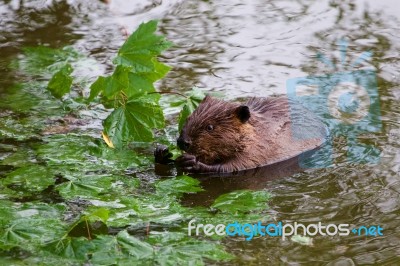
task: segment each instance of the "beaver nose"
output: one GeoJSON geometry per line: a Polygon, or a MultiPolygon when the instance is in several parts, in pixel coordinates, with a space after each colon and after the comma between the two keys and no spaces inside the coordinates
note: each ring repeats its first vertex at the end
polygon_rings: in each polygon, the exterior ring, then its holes
{"type": "Polygon", "coordinates": [[[182,137],[180,136],[177,140],[177,144],[180,149],[186,151],[189,149],[191,142],[187,140],[186,140],[182,137]]]}

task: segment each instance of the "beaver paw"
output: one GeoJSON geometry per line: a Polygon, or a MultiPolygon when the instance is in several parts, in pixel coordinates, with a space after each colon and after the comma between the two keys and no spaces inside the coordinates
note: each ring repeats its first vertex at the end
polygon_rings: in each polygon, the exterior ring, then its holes
{"type": "Polygon", "coordinates": [[[189,172],[193,173],[198,172],[208,172],[210,167],[207,165],[197,160],[196,156],[195,156],[191,154],[185,153],[178,157],[175,161],[180,168],[185,172],[189,172]]]}
{"type": "Polygon", "coordinates": [[[155,160],[156,163],[163,164],[168,164],[173,162],[173,160],[171,159],[173,155],[169,150],[167,146],[159,144],[158,143],[154,152],[155,160]]]}
{"type": "Polygon", "coordinates": [[[177,165],[184,171],[187,172],[200,172],[204,171],[207,167],[206,165],[202,163],[197,160],[196,156],[189,154],[186,153],[176,159],[176,161],[177,165]]]}

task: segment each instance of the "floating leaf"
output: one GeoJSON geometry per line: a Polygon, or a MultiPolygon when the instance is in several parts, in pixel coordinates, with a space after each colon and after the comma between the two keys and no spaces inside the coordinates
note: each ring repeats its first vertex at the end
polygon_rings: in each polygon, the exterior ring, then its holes
{"type": "Polygon", "coordinates": [[[154,233],[150,236],[148,241],[151,243],[161,245],[161,247],[156,254],[156,260],[159,265],[205,265],[204,259],[215,261],[228,261],[234,258],[234,257],[225,251],[222,246],[209,241],[201,241],[187,236],[186,234],[174,232],[170,232],[166,233],[154,233]]]}
{"type": "Polygon", "coordinates": [[[154,251],[151,245],[147,243],[143,242],[136,238],[128,234],[127,231],[120,231],[117,236],[116,239],[121,249],[127,253],[131,256],[138,259],[149,258],[153,256],[154,251]]]}
{"type": "Polygon", "coordinates": [[[65,232],[65,227],[61,220],[56,219],[42,218],[38,217],[29,219],[25,218],[18,219],[13,221],[9,226],[5,227],[1,234],[0,239],[4,244],[9,245],[22,245],[27,243],[41,245],[45,244],[45,243],[61,237],[65,232]]]}
{"type": "Polygon", "coordinates": [[[110,149],[102,140],[83,135],[67,134],[69,135],[54,135],[44,138],[44,143],[42,143],[35,148],[38,159],[46,162],[54,173],[66,176],[75,176],[78,178],[85,176],[84,172],[113,171],[124,171],[128,168],[149,165],[152,159],[128,149],[110,149]]]}
{"type": "Polygon", "coordinates": [[[113,178],[109,176],[91,176],[87,175],[83,178],[77,178],[76,180],[72,180],[58,185],[56,189],[60,192],[60,195],[67,199],[79,197],[84,198],[96,198],[101,193],[110,190],[111,184],[113,178]]]}
{"type": "Polygon", "coordinates": [[[0,165],[8,165],[16,167],[20,167],[30,165],[35,162],[36,162],[34,152],[30,149],[26,147],[17,147],[19,148],[14,148],[16,152],[14,152],[5,158],[1,161],[0,160],[0,165]]]}
{"type": "Polygon", "coordinates": [[[61,98],[64,94],[69,93],[72,84],[73,78],[69,75],[71,74],[73,70],[71,65],[69,64],[64,65],[59,71],[55,73],[51,79],[48,84],[48,89],[54,97],[59,98],[61,98]]]}
{"type": "Polygon", "coordinates": [[[10,201],[1,199],[0,202],[0,214],[1,212],[0,219],[0,228],[7,224],[13,220],[15,220],[16,215],[14,209],[16,204],[10,201]]]}
{"type": "Polygon", "coordinates": [[[40,192],[46,188],[50,185],[54,184],[55,180],[50,170],[46,167],[39,165],[29,165],[20,168],[8,174],[6,178],[1,180],[1,183],[5,185],[13,185],[13,187],[17,187],[23,190],[31,192],[40,192]]]}
{"type": "Polygon", "coordinates": [[[5,117],[0,117],[0,140],[8,138],[13,139],[20,141],[27,140],[33,138],[38,138],[37,132],[40,131],[37,129],[42,126],[39,124],[30,124],[33,122],[23,121],[22,119],[14,118],[10,116],[5,117]]]}
{"type": "Polygon", "coordinates": [[[236,191],[226,194],[219,196],[213,203],[212,207],[218,209],[223,212],[227,212],[231,213],[238,212],[246,212],[259,210],[263,210],[267,208],[267,203],[270,198],[270,194],[266,191],[255,191],[244,190],[240,191],[236,191]]]}
{"type": "Polygon", "coordinates": [[[46,249],[52,253],[57,255],[68,259],[74,261],[74,260],[83,262],[88,260],[90,254],[95,250],[95,246],[93,242],[88,240],[87,238],[81,237],[77,238],[69,237],[65,237],[58,241],[55,241],[47,245],[46,249]]]}
{"type": "Polygon", "coordinates": [[[62,49],[54,49],[49,47],[41,46],[35,47],[26,47],[22,49],[24,53],[24,57],[12,65],[17,65],[20,70],[28,74],[33,75],[45,75],[53,74],[62,69],[66,64],[66,62],[73,62],[77,60],[82,57],[80,54],[71,47],[67,46],[62,49]]]}
{"type": "Polygon", "coordinates": [[[192,193],[202,191],[204,190],[199,186],[200,182],[200,181],[197,180],[188,176],[179,176],[174,178],[160,181],[156,184],[156,188],[158,193],[163,195],[170,194],[192,193]]]}
{"type": "Polygon", "coordinates": [[[46,161],[50,165],[54,165],[59,166],[71,164],[72,165],[78,166],[87,161],[89,148],[97,146],[94,142],[94,139],[87,136],[81,135],[76,135],[70,134],[68,135],[57,135],[49,136],[43,139],[45,143],[37,147],[36,152],[39,158],[46,161]]]}

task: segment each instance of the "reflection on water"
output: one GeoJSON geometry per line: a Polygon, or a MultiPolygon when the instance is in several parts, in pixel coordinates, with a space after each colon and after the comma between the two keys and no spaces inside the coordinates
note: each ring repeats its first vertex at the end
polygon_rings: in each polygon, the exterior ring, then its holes
{"type": "Polygon", "coordinates": [[[383,128],[377,133],[360,134],[357,139],[362,143],[373,145],[381,150],[381,159],[377,165],[366,165],[348,162],[347,158],[346,135],[335,138],[333,148],[333,168],[277,173],[266,170],[260,178],[205,179],[201,180],[208,193],[192,195],[186,199],[188,203],[208,200],[228,190],[242,188],[260,189],[267,188],[274,196],[270,204],[270,214],[276,221],[312,223],[348,223],[352,225],[381,225],[384,229],[384,236],[373,238],[353,236],[343,237],[315,237],[313,247],[303,246],[289,241],[267,238],[259,238],[247,243],[226,238],[224,245],[239,257],[238,263],[305,264],[351,265],[368,263],[373,264],[396,264],[400,255],[400,219],[399,143],[400,85],[400,23],[398,17],[400,8],[394,0],[388,1],[277,1],[257,0],[245,2],[236,0],[230,1],[197,1],[193,0],[147,1],[130,4],[126,1],[116,0],[107,5],[99,1],[34,1],[8,1],[0,2],[0,56],[0,95],[4,93],[17,80],[21,78],[9,65],[11,59],[19,55],[23,46],[46,45],[52,47],[72,45],[106,66],[110,66],[110,59],[122,42],[124,30],[131,31],[142,21],[155,18],[161,19],[161,31],[176,44],[163,58],[175,68],[159,86],[160,90],[179,89],[185,90],[195,85],[215,91],[221,91],[230,99],[249,96],[264,96],[286,93],[286,81],[291,78],[325,74],[345,70],[352,70],[351,63],[364,51],[371,51],[374,56],[353,70],[368,69],[376,70],[383,128]],[[348,41],[347,60],[342,61],[337,41],[343,38],[348,41]],[[337,66],[333,70],[317,60],[317,53],[325,54],[337,66]]]}

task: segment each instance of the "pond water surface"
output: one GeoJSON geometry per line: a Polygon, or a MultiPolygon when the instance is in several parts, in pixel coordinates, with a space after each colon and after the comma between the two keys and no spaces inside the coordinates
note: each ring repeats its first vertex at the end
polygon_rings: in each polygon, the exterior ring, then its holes
{"type": "MultiPolygon", "coordinates": [[[[394,265],[400,263],[400,120],[400,7],[395,0],[377,1],[308,1],[304,0],[290,1],[257,0],[245,1],[198,1],[194,0],[138,1],[110,0],[108,4],[97,1],[11,1],[0,2],[0,101],[10,101],[11,89],[15,83],[31,81],[8,66],[22,54],[21,47],[42,45],[58,48],[70,45],[98,62],[88,73],[93,76],[112,70],[111,60],[124,40],[124,32],[131,33],[143,20],[160,19],[159,31],[176,45],[163,54],[162,61],[174,68],[158,85],[160,91],[185,91],[195,86],[208,91],[223,93],[227,99],[285,94],[287,79],[362,69],[372,69],[376,72],[382,124],[379,132],[367,132],[358,136],[360,142],[372,145],[381,150],[380,161],[371,165],[347,161],[346,133],[335,138],[333,148],[333,167],[296,172],[272,173],[267,171],[256,178],[212,179],[202,180],[206,193],[191,194],[186,200],[187,204],[205,205],[210,198],[238,189],[267,189],[273,195],[268,212],[273,221],[333,224],[345,223],[354,226],[380,225],[383,229],[383,236],[314,236],[312,245],[304,245],[288,240],[270,237],[261,237],[248,241],[236,238],[227,238],[222,241],[225,249],[237,256],[235,264],[266,265],[288,264],[293,265],[360,265],[367,264],[394,265]],[[351,64],[365,51],[371,51],[373,56],[355,67],[351,64]],[[347,40],[346,59],[341,59],[339,40],[347,40]],[[323,54],[335,64],[334,68],[318,60],[318,54],[323,54]]],[[[145,172],[146,179],[159,179],[152,168],[145,172]]],[[[176,114],[172,109],[167,118],[173,121],[176,114]]],[[[99,124],[93,124],[92,128],[99,129],[99,124]]]]}

